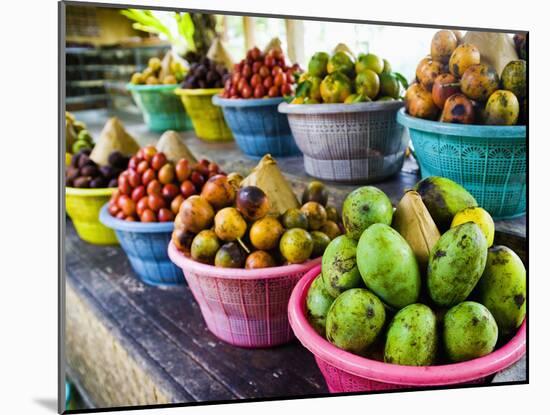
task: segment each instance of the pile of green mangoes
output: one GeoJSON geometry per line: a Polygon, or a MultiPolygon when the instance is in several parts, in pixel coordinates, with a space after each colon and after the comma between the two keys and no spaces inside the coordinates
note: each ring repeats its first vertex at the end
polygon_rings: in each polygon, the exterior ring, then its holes
{"type": "Polygon", "coordinates": [[[313,328],[335,346],[358,355],[398,365],[423,366],[464,361],[487,355],[514,335],[524,319],[526,311],[526,270],[519,256],[506,246],[493,246],[494,224],[490,214],[477,205],[475,198],[461,186],[448,179],[434,176],[421,180],[412,191],[407,191],[394,212],[390,199],[379,188],[367,186],[356,189],[347,196],[343,204],[342,216],[345,233],[331,241],[323,254],[321,274],[312,282],[306,297],[306,315],[313,328]]]}
{"type": "Polygon", "coordinates": [[[434,36],[431,43],[431,54],[420,61],[416,69],[416,82],[407,89],[405,96],[405,106],[409,114],[416,117],[450,123],[469,124],[506,125],[525,124],[527,112],[527,63],[524,59],[510,60],[500,74],[491,66],[483,62],[480,52],[474,44],[460,43],[460,34],[450,30],[440,30],[434,36]]]}
{"type": "Polygon", "coordinates": [[[341,48],[330,55],[325,52],[318,52],[313,55],[308,64],[308,71],[300,76],[295,96],[291,104],[345,103],[350,104],[360,102],[398,100],[401,94],[401,85],[405,90],[408,86],[404,77],[397,73],[392,71],[390,63],[374,54],[359,54],[356,60],[348,48],[341,48]]]}

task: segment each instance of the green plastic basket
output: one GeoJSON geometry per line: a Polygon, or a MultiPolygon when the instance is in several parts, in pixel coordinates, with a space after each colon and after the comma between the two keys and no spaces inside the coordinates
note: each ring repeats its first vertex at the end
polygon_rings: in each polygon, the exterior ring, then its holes
{"type": "Polygon", "coordinates": [[[150,130],[156,132],[163,132],[168,130],[185,131],[193,130],[192,122],[186,112],[180,98],[174,93],[178,86],[173,84],[167,85],[137,85],[128,83],[126,87],[131,93],[135,102],[142,112],[145,122],[150,130]]]}
{"type": "Polygon", "coordinates": [[[402,108],[397,115],[398,122],[408,128],[423,178],[431,176],[443,176],[455,181],[467,189],[476,199],[479,205],[489,212],[496,219],[507,219],[523,215],[526,211],[526,197],[527,143],[525,126],[495,126],[454,124],[423,120],[409,116],[402,108]]]}

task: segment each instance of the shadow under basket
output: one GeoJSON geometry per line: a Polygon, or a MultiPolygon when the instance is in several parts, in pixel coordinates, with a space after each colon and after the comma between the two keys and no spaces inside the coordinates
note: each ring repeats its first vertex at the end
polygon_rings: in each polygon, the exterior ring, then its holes
{"type": "Polygon", "coordinates": [[[141,85],[127,84],[127,88],[131,93],[136,104],[142,112],[145,123],[151,131],[158,132],[163,132],[168,130],[185,131],[193,130],[192,123],[184,108],[183,104],[175,92],[179,85],[141,85]]]}
{"type": "Polygon", "coordinates": [[[308,322],[305,311],[306,295],[313,281],[321,273],[321,265],[310,270],[298,283],[292,293],[288,306],[289,320],[295,335],[305,348],[313,354],[331,393],[362,392],[389,390],[398,390],[484,383],[488,377],[514,364],[526,353],[526,321],[524,321],[512,339],[496,350],[486,356],[459,363],[429,366],[407,366],[392,364],[359,356],[343,350],[333,345],[315,331],[308,322]]]}
{"type": "Polygon", "coordinates": [[[197,262],[186,256],[171,243],[168,250],[171,260],[182,269],[188,284],[199,306],[207,327],[218,338],[232,345],[248,348],[263,348],[276,346],[291,341],[294,337],[288,321],[287,306],[293,288],[300,278],[313,267],[321,262],[321,257],[301,264],[259,269],[236,269],[216,267],[197,262]]]}
{"type": "Polygon", "coordinates": [[[407,127],[414,147],[414,152],[420,166],[422,178],[433,176],[440,176],[448,178],[458,183],[468,190],[476,199],[479,205],[489,212],[495,220],[508,219],[524,215],[526,211],[527,163],[527,151],[526,126],[463,125],[432,121],[411,117],[403,109],[398,112],[398,122],[407,127]]]}
{"type": "Polygon", "coordinates": [[[398,109],[404,105],[401,101],[385,101],[348,104],[294,104],[280,103],[279,111],[286,114],[297,145],[304,155],[304,168],[309,175],[324,180],[354,183],[371,183],[383,180],[399,172],[402,167],[409,138],[404,133],[404,128],[396,122],[395,116],[398,109]]]}
{"type": "Polygon", "coordinates": [[[284,157],[297,156],[301,154],[292,135],[286,115],[278,113],[277,107],[283,100],[283,98],[240,99],[228,99],[215,95],[212,100],[213,104],[222,108],[226,122],[231,130],[238,146],[247,156],[256,159],[260,158],[269,153],[274,157],[284,157]]]}
{"type": "Polygon", "coordinates": [[[184,281],[181,270],[170,261],[167,251],[168,246],[174,226],[174,222],[154,223],[131,222],[114,218],[108,211],[108,203],[101,208],[100,217],[101,222],[114,230],[122,247],[128,258],[132,267],[141,280],[150,285],[157,286],[182,285],[184,281]]]}

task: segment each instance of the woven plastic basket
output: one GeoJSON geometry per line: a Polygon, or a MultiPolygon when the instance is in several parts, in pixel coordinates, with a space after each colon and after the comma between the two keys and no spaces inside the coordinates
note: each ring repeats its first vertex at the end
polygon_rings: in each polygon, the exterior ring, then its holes
{"type": "Polygon", "coordinates": [[[249,348],[259,348],[270,347],[289,342],[294,338],[288,321],[287,312],[288,301],[293,288],[300,278],[313,267],[320,263],[321,257],[302,264],[252,270],[223,268],[202,264],[188,258],[171,243],[168,249],[170,257],[183,271],[188,284],[201,310],[204,319],[210,331],[220,339],[233,345],[249,348]]]}
{"type": "Polygon", "coordinates": [[[178,85],[143,85],[127,84],[127,88],[131,93],[136,104],[142,112],[145,122],[150,130],[156,132],[163,132],[167,130],[187,131],[193,129],[191,121],[184,108],[180,99],[174,92],[178,87],[178,85]]]}
{"type": "Polygon", "coordinates": [[[100,219],[103,224],[115,230],[116,235],[134,270],[143,282],[155,286],[166,286],[182,284],[184,280],[181,270],[172,263],[167,253],[167,249],[174,226],[174,222],[155,223],[129,222],[112,217],[108,211],[108,203],[101,208],[100,219]]]}
{"type": "Polygon", "coordinates": [[[479,205],[485,209],[496,219],[505,219],[524,215],[526,210],[526,199],[527,143],[525,126],[495,126],[463,125],[437,122],[411,117],[402,110],[398,113],[397,121],[408,128],[423,178],[431,176],[442,176],[453,180],[465,187],[476,199],[479,205]]]}
{"type": "Polygon", "coordinates": [[[286,116],[278,112],[277,107],[283,100],[283,98],[239,99],[225,99],[215,95],[212,100],[214,104],[221,107],[227,122],[240,149],[247,155],[253,158],[261,158],[266,154],[270,154],[275,157],[283,157],[301,155],[300,151],[296,144],[291,132],[286,116]]]}
{"type": "Polygon", "coordinates": [[[400,171],[404,161],[404,155],[409,140],[403,133],[403,128],[395,121],[395,113],[404,104],[398,101],[348,104],[330,104],[304,105],[280,103],[279,112],[286,114],[297,145],[304,154],[304,166],[307,174],[321,179],[341,182],[364,183],[378,182],[400,171]]]}
{"type": "Polygon", "coordinates": [[[210,141],[228,141],[233,139],[233,136],[225,121],[223,113],[221,109],[212,103],[212,97],[224,89],[213,88],[215,89],[176,89],[175,93],[180,96],[185,108],[191,119],[196,134],[199,138],[210,141]]]}
{"type": "Polygon", "coordinates": [[[65,192],[66,207],[67,213],[72,220],[78,235],[81,239],[92,244],[103,245],[114,245],[119,243],[113,230],[103,225],[100,221],[99,217],[101,208],[110,198],[116,188],[110,188],[94,189],[66,187],[65,192]]]}
{"type": "Polygon", "coordinates": [[[392,390],[423,387],[482,383],[487,377],[504,369],[516,362],[526,353],[526,321],[521,325],[516,334],[509,342],[493,352],[483,357],[460,363],[435,366],[423,366],[419,367],[390,364],[358,356],[338,348],[319,335],[310,325],[305,314],[305,304],[307,293],[311,284],[321,271],[321,267],[317,266],[310,271],[298,282],[290,298],[288,310],[290,323],[296,336],[303,346],[313,353],[331,393],[352,392],[364,392],[380,390],[392,390]]]}

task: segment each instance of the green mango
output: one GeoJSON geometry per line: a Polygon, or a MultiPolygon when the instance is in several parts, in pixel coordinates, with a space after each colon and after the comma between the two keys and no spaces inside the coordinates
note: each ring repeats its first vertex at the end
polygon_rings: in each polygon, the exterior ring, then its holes
{"type": "Polygon", "coordinates": [[[306,312],[307,318],[312,326],[321,336],[326,337],[326,333],[325,329],[326,325],[326,317],[329,309],[334,300],[334,299],[326,290],[323,282],[322,275],[320,275],[314,279],[308,291],[306,298],[306,312]]]}
{"type": "Polygon", "coordinates": [[[438,306],[453,306],[465,300],[470,294],[478,282],[486,265],[487,255],[487,241],[478,225],[472,222],[467,222],[445,232],[431,250],[428,264],[427,277],[427,286],[430,297],[438,306]]]}
{"type": "Polygon", "coordinates": [[[374,223],[383,223],[389,225],[391,224],[393,215],[393,208],[390,200],[382,190],[372,186],[364,186],[354,190],[348,194],[343,203],[342,214],[343,223],[347,236],[356,240],[360,238],[364,230],[374,223]]]}
{"type": "Polygon", "coordinates": [[[357,243],[356,241],[344,235],[342,235],[333,239],[326,248],[322,260],[322,275],[325,288],[329,294],[336,298],[343,292],[349,289],[363,286],[361,276],[357,267],[356,257],[357,243]]]}
{"type": "Polygon", "coordinates": [[[357,74],[358,74],[368,69],[373,71],[378,74],[380,74],[384,71],[385,61],[376,55],[370,53],[368,54],[360,54],[357,59],[355,66],[355,70],[357,74]]]}
{"type": "Polygon", "coordinates": [[[327,66],[329,59],[329,54],[325,52],[316,52],[311,58],[308,64],[308,73],[313,76],[323,78],[327,73],[327,66]]]}
{"type": "Polygon", "coordinates": [[[354,75],[354,64],[353,60],[350,55],[343,51],[338,51],[332,55],[328,61],[327,66],[327,70],[328,74],[339,72],[343,73],[351,77],[354,75]]]}
{"type": "Polygon", "coordinates": [[[414,253],[404,238],[396,231],[387,224],[378,223],[370,226],[363,232],[357,247],[357,265],[364,283],[372,291],[383,301],[391,307],[398,309],[417,302],[420,294],[421,281],[419,268],[414,253]]]}
{"type": "Polygon", "coordinates": [[[399,311],[394,317],[388,328],[386,342],[384,352],[384,361],[387,363],[412,366],[430,366],[434,361],[436,356],[437,346],[436,317],[433,311],[427,306],[422,304],[416,303],[407,306],[399,311]]]}
{"type": "Polygon", "coordinates": [[[400,86],[399,82],[396,77],[392,73],[383,73],[379,75],[380,85],[380,90],[379,94],[383,97],[390,97],[396,99],[399,97],[400,90],[400,86]]]}
{"type": "Polygon", "coordinates": [[[385,310],[383,305],[376,295],[365,289],[355,288],[346,291],[339,296],[332,304],[328,312],[326,322],[326,333],[328,341],[340,348],[358,354],[365,354],[370,345],[374,343],[382,330],[385,322],[385,310]]]}
{"type": "Polygon", "coordinates": [[[366,69],[359,73],[358,73],[355,79],[355,86],[357,93],[368,97],[371,99],[375,99],[378,95],[380,91],[380,80],[379,75],[375,72],[369,69],[366,69]]]}
{"type": "Polygon", "coordinates": [[[390,73],[392,72],[392,68],[390,62],[388,60],[384,59],[383,60],[383,69],[382,73],[390,73]]]}
{"type": "Polygon", "coordinates": [[[510,249],[504,246],[494,246],[489,249],[485,269],[476,289],[481,303],[487,307],[495,318],[501,335],[512,334],[523,322],[526,312],[526,270],[520,258],[510,249]]]}
{"type": "Polygon", "coordinates": [[[488,309],[481,304],[471,301],[467,301],[459,304],[450,309],[445,315],[443,323],[443,344],[449,359],[454,362],[460,362],[484,356],[492,352],[496,344],[498,337],[498,327],[494,318],[488,309]]]}
{"type": "Polygon", "coordinates": [[[417,183],[414,189],[419,193],[430,214],[441,232],[446,231],[450,226],[454,215],[465,208],[478,206],[477,202],[473,196],[464,188],[452,180],[445,178],[436,176],[432,176],[424,179],[417,183]]]}

